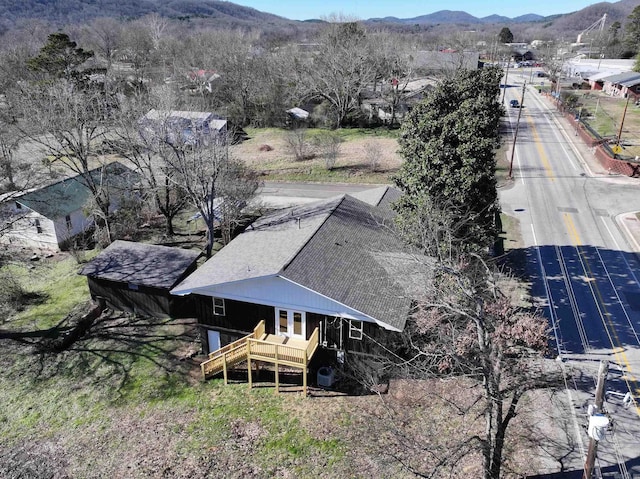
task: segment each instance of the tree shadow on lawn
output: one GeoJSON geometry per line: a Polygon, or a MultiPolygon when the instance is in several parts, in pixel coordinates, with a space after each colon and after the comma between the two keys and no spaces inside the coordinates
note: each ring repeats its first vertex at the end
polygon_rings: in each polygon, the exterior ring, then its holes
{"type": "Polygon", "coordinates": [[[16,370],[21,377],[28,377],[36,383],[58,376],[62,376],[80,381],[103,382],[120,394],[135,378],[131,376],[135,366],[151,365],[151,372],[145,368],[143,373],[163,377],[179,374],[186,380],[197,364],[191,359],[201,350],[194,319],[163,319],[144,317],[106,310],[101,314],[83,314],[86,310],[69,315],[53,327],[45,330],[21,331],[0,330],[0,341],[13,358],[22,358],[29,367],[16,370]]]}

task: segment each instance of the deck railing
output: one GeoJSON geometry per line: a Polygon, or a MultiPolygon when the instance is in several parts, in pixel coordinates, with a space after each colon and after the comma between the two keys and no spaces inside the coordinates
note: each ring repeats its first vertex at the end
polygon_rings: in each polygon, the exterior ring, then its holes
{"type": "Polygon", "coordinates": [[[251,388],[251,361],[262,361],[276,364],[276,391],[278,391],[279,379],[277,372],[279,364],[302,369],[303,373],[303,385],[306,393],[308,363],[318,347],[319,343],[319,331],[316,327],[308,341],[300,342],[299,346],[288,345],[270,341],[265,333],[265,322],[261,320],[252,333],[209,354],[209,359],[201,364],[202,373],[204,378],[223,372],[225,383],[227,382],[227,368],[247,360],[249,373],[249,384],[251,388]]]}
{"type": "Polygon", "coordinates": [[[307,358],[311,358],[315,352],[319,345],[319,329],[315,328],[308,341],[308,344],[306,350],[306,354],[307,358]]]}
{"type": "Polygon", "coordinates": [[[245,360],[247,356],[247,341],[250,339],[260,338],[264,335],[265,327],[265,323],[262,319],[254,329],[254,332],[208,354],[209,359],[201,363],[201,370],[204,378],[223,372],[226,380],[226,369],[245,360]]]}
{"type": "Polygon", "coordinates": [[[256,340],[248,340],[248,351],[253,360],[260,360],[274,363],[285,364],[296,367],[304,365],[307,358],[305,347],[298,347],[256,340]]]}

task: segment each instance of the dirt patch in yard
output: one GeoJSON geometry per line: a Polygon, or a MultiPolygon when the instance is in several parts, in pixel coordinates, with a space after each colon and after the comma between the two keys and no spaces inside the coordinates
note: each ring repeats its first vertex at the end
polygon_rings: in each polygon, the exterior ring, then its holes
{"type": "MultiPolygon", "coordinates": [[[[398,149],[397,139],[386,136],[372,134],[368,135],[342,135],[343,139],[334,168],[328,169],[324,160],[319,153],[313,158],[297,162],[294,157],[287,149],[285,140],[286,130],[270,129],[250,129],[250,139],[232,147],[232,154],[257,170],[265,180],[332,181],[382,183],[389,183],[390,176],[398,169],[402,162],[398,149]]],[[[313,134],[309,134],[309,141],[313,141],[313,134]]]]}

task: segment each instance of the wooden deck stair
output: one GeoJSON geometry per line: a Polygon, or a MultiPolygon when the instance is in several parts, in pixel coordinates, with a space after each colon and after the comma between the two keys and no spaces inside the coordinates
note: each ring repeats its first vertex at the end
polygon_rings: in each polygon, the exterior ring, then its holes
{"type": "Polygon", "coordinates": [[[262,361],[274,364],[276,371],[276,393],[279,389],[279,381],[278,366],[283,365],[302,369],[304,394],[306,395],[307,383],[307,372],[308,364],[318,347],[319,331],[317,327],[308,340],[291,340],[291,344],[284,342],[288,339],[281,336],[266,334],[264,321],[260,321],[252,333],[209,354],[209,358],[201,364],[203,378],[208,378],[222,372],[226,385],[229,368],[244,361],[248,362],[248,373],[249,387],[252,388],[251,361],[262,361]]]}

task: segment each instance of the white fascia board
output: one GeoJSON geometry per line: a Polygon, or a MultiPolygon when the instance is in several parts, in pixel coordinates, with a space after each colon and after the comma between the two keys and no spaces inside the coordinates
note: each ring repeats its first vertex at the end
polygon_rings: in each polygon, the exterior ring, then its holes
{"type": "MultiPolygon", "coordinates": [[[[219,284],[210,284],[209,285],[186,289],[173,288],[170,292],[171,295],[181,296],[185,296],[191,294],[198,294],[206,296],[212,296],[231,299],[235,299],[226,295],[222,295],[218,296],[212,292],[211,293],[211,288],[215,288],[219,284]]],[[[277,275],[266,275],[264,276],[259,276],[232,281],[223,283],[218,283],[221,285],[229,285],[242,283],[248,281],[252,281],[260,279],[266,279],[274,277],[277,277],[277,275]]]]}

